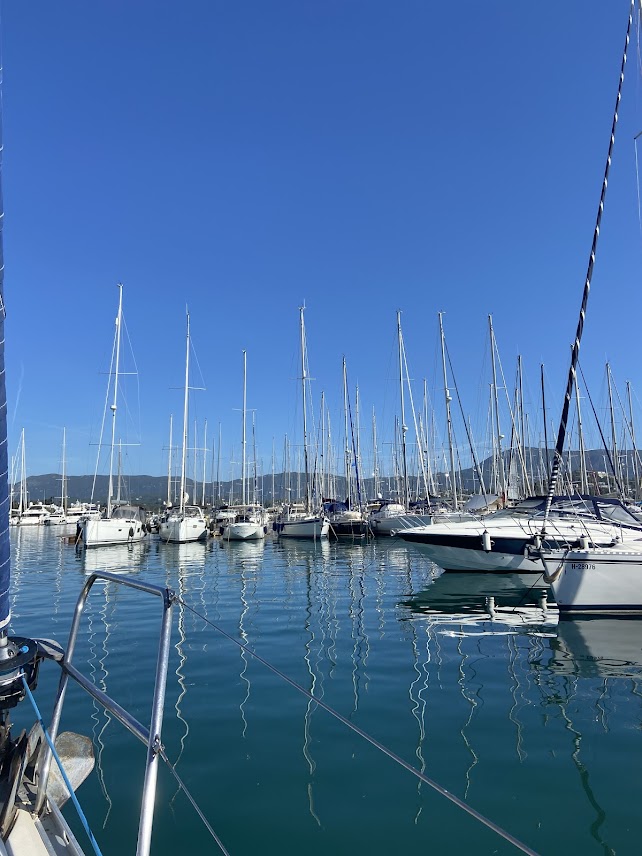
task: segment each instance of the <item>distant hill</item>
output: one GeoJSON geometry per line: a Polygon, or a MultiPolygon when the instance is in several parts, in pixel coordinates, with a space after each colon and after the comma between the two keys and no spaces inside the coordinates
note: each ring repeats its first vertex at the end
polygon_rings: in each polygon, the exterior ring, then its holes
{"type": "MultiPolygon", "coordinates": [[[[133,475],[121,479],[121,496],[123,500],[141,504],[151,509],[160,508],[167,496],[167,476],[133,475]]],[[[60,502],[61,478],[60,474],[50,473],[27,478],[29,499],[60,502]]],[[[606,476],[607,460],[603,450],[590,450],[585,453],[592,492],[606,493],[610,485],[606,476]]],[[[274,498],[272,494],[272,473],[258,478],[257,500],[261,502],[261,488],[265,505],[274,501],[281,502],[286,494],[287,475],[281,472],[274,475],[274,498]]],[[[205,484],[205,496],[207,505],[219,496],[223,502],[240,501],[241,486],[240,479],[212,485],[211,481],[205,484]]],[[[93,475],[67,477],[67,495],[70,502],[91,500],[93,475]]],[[[460,479],[465,493],[479,490],[479,481],[472,467],[461,469],[460,479]]],[[[541,460],[542,473],[546,472],[545,453],[533,448],[525,451],[526,462],[538,474],[541,460]]],[[[108,491],[108,476],[97,476],[93,500],[105,504],[108,491]]],[[[297,485],[302,494],[304,478],[302,473],[290,473],[289,478],[291,499],[297,499],[297,485]]],[[[395,495],[395,477],[380,477],[380,491],[383,496],[395,495]]],[[[203,494],[203,484],[197,481],[195,495],[192,480],[187,478],[187,490],[192,500],[201,501],[203,494]]],[[[494,466],[492,458],[487,458],[481,464],[484,481],[489,487],[494,466]]],[[[369,499],[375,498],[373,478],[361,479],[362,494],[369,499]]],[[[435,475],[435,492],[446,492],[449,479],[442,471],[435,475]]],[[[342,498],[346,492],[344,476],[334,475],[336,498],[342,498]]],[[[631,451],[622,453],[621,466],[632,474],[633,455],[631,451]]],[[[569,452],[573,473],[579,469],[578,452],[569,452]]],[[[417,478],[413,475],[410,480],[411,493],[416,494],[417,478]]],[[[513,474],[519,474],[521,466],[514,455],[513,474]]],[[[173,501],[177,500],[178,488],[177,484],[173,490],[173,501]]],[[[14,501],[18,501],[18,485],[14,489],[14,501]]],[[[505,466],[509,466],[509,453],[505,453],[505,466]]],[[[250,499],[252,495],[252,480],[248,484],[250,499]]],[[[543,486],[535,484],[534,489],[541,492],[543,486]]]]}

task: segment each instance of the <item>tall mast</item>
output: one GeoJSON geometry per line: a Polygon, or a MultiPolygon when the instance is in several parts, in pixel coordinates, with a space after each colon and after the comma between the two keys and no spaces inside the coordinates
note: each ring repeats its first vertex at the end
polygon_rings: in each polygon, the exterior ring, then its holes
{"type": "Polygon", "coordinates": [[[185,372],[184,395],[183,422],[182,448],[181,471],[180,494],[180,513],[184,512],[185,502],[186,476],[186,462],[188,427],[189,378],[190,337],[190,316],[187,312],[186,321],[186,349],[185,372]]]}
{"type": "Polygon", "coordinates": [[[300,316],[301,373],[302,391],[303,427],[303,440],[305,483],[305,504],[306,512],[310,512],[309,479],[308,452],[307,443],[307,401],[306,382],[307,378],[306,365],[306,347],[304,317],[305,306],[299,307],[300,316]]]}
{"type": "Polygon", "coordinates": [[[62,453],[62,473],[61,496],[61,502],[63,514],[66,512],[67,508],[66,481],[66,428],[63,426],[62,453]]]}
{"type": "Polygon", "coordinates": [[[246,477],[246,386],[247,364],[247,358],[246,351],[243,349],[243,398],[242,421],[242,506],[247,504],[246,477]]]}
{"type": "Polygon", "coordinates": [[[626,382],[629,411],[630,432],[631,436],[633,451],[632,450],[634,479],[635,483],[634,488],[634,499],[638,499],[639,487],[638,452],[636,443],[634,422],[632,405],[631,386],[630,381],[626,382]]]}
{"type": "Polygon", "coordinates": [[[378,498],[380,492],[379,487],[378,457],[377,446],[377,434],[375,409],[373,405],[372,416],[372,431],[373,453],[373,459],[374,499],[378,498]]]}
{"type": "Polygon", "coordinates": [[[252,429],[253,451],[253,489],[252,504],[256,506],[257,500],[257,466],[256,445],[255,422],[255,413],[253,409],[252,414],[252,429]]]}
{"type": "Polygon", "coordinates": [[[122,311],[122,294],[123,288],[122,284],[118,284],[119,294],[119,301],[118,314],[116,320],[116,345],[115,366],[114,389],[113,398],[111,407],[112,415],[112,425],[109,476],[108,496],[107,513],[110,517],[112,507],[114,451],[115,447],[116,419],[120,354],[122,311]]]}
{"type": "Polygon", "coordinates": [[[495,353],[495,339],[492,321],[492,315],[488,315],[489,326],[491,355],[492,373],[494,419],[496,434],[496,443],[500,488],[505,500],[506,498],[506,484],[503,453],[501,442],[503,435],[501,434],[499,414],[496,368],[495,353]]]}
{"type": "Polygon", "coordinates": [[[206,473],[207,440],[207,419],[205,419],[204,426],[203,454],[203,468],[202,491],[202,506],[205,507],[205,495],[206,473]]]}
{"type": "Polygon", "coordinates": [[[217,454],[217,502],[220,507],[221,501],[221,483],[220,476],[221,454],[222,435],[222,431],[221,422],[219,422],[219,434],[217,454]]]}
{"type": "Polygon", "coordinates": [[[325,395],[323,390],[321,393],[321,410],[320,414],[321,432],[320,455],[320,490],[322,499],[329,495],[326,488],[326,445],[325,422],[325,395]]]}
{"type": "Polygon", "coordinates": [[[401,312],[397,311],[398,352],[399,360],[400,403],[401,409],[401,418],[400,431],[402,462],[402,473],[403,503],[405,508],[409,509],[409,499],[407,469],[406,440],[406,435],[407,427],[405,423],[404,389],[403,376],[403,343],[400,317],[401,312]]]}
{"type": "Polygon", "coordinates": [[[342,364],[343,368],[343,389],[344,411],[344,434],[345,438],[344,455],[344,468],[346,488],[347,505],[350,509],[351,503],[350,467],[351,451],[349,441],[347,385],[347,379],[346,360],[344,355],[342,364]]]}
{"type": "Polygon", "coordinates": [[[458,509],[457,485],[454,452],[453,435],[450,403],[452,399],[449,391],[448,384],[445,351],[445,339],[443,325],[443,312],[438,312],[439,322],[444,388],[447,424],[451,479],[452,502],[454,510],[458,509]]]}
{"type": "Polygon", "coordinates": [[[270,505],[275,506],[275,445],[275,440],[273,436],[272,449],[272,480],[271,501],[270,505]]]}
{"type": "Polygon", "coordinates": [[[634,8],[634,0],[632,0],[629,11],[625,41],[620,70],[619,82],[601,191],[591,248],[574,342],[572,348],[571,358],[558,434],[549,483],[549,488],[543,522],[543,534],[546,527],[561,465],[572,392],[575,379],[580,346],[586,314],[599,235],[611,163],[623,83],[634,8]]]}
{"type": "Polygon", "coordinates": [[[579,466],[580,474],[580,493],[589,494],[588,480],[586,468],[585,447],[584,443],[582,419],[581,414],[579,385],[576,378],[575,388],[578,425],[579,466]]]}
{"type": "Polygon", "coordinates": [[[172,471],[172,444],[173,440],[172,436],[173,430],[173,415],[170,413],[169,434],[168,468],[167,491],[167,507],[171,506],[172,500],[171,493],[172,471]]]}
{"type": "Polygon", "coordinates": [[[359,482],[361,471],[361,457],[360,434],[360,404],[359,387],[357,383],[355,390],[355,429],[356,433],[355,444],[355,475],[357,482],[357,486],[359,489],[359,482]]]}
{"type": "Polygon", "coordinates": [[[620,468],[620,463],[618,454],[616,429],[613,404],[612,391],[612,381],[610,364],[606,363],[607,377],[607,381],[611,427],[612,443],[612,448],[614,475],[616,482],[622,483],[620,468]]]}
{"type": "Polygon", "coordinates": [[[118,456],[117,479],[117,491],[116,504],[120,506],[121,500],[122,470],[122,440],[119,440],[118,447],[118,456]]]}
{"type": "Polygon", "coordinates": [[[518,379],[519,401],[519,412],[520,432],[521,436],[520,440],[522,463],[525,473],[525,490],[530,493],[530,481],[526,464],[526,439],[525,416],[523,391],[522,357],[518,354],[518,379]]]}
{"type": "MultiPolygon", "coordinates": [[[[547,417],[545,396],[544,373],[544,364],[541,364],[541,386],[542,408],[543,414],[544,436],[544,440],[546,456],[546,462],[547,478],[550,471],[550,464],[548,443],[547,424],[547,417]]],[[[542,479],[542,487],[544,487],[544,482],[542,479]]]]}
{"type": "Polygon", "coordinates": [[[21,434],[21,472],[20,495],[20,510],[21,514],[25,510],[27,503],[27,492],[26,469],[25,433],[23,427],[21,434]]]}

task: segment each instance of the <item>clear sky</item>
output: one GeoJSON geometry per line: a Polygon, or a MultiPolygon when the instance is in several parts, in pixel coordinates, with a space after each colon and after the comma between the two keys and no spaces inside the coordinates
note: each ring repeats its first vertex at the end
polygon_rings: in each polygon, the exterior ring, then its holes
{"type": "MultiPolygon", "coordinates": [[[[391,439],[397,407],[395,312],[399,308],[417,402],[424,377],[433,396],[440,396],[437,311],[445,311],[446,332],[464,403],[478,433],[485,429],[489,378],[487,315],[491,312],[506,375],[512,381],[517,353],[523,356],[528,401],[537,406],[540,362],[546,363],[550,409],[559,412],[602,180],[629,3],[625,0],[547,0],[538,3],[352,0],[100,0],[3,2],[5,262],[10,450],[25,427],[29,474],[58,471],[63,425],[67,428],[68,471],[77,474],[93,472],[120,282],[124,282],[124,311],[140,380],[126,379],[128,405],[119,412],[119,437],[142,444],[127,451],[128,472],[165,473],[169,415],[175,414],[175,438],[181,419],[186,304],[202,378],[195,372],[192,419],[208,421],[209,442],[222,424],[224,475],[239,458],[242,350],[248,353],[248,406],[255,409],[259,452],[267,472],[274,437],[280,467],[284,433],[300,439],[298,389],[298,306],[304,302],[315,409],[323,389],[331,409],[333,437],[341,434],[341,356],[346,355],[351,387],[359,383],[364,431],[369,435],[373,406],[382,443],[391,439]]],[[[639,394],[640,278],[642,255],[633,137],[642,127],[638,34],[632,41],[614,161],[582,351],[583,365],[599,395],[607,357],[622,388],[629,379],[639,394]]],[[[444,410],[439,399],[436,420],[442,431],[444,410]]]]}

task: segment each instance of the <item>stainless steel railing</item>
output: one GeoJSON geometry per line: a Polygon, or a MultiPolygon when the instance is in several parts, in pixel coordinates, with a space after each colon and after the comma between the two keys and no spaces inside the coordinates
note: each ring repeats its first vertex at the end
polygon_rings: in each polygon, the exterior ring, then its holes
{"type": "MultiPolygon", "coordinates": [[[[73,679],[93,698],[107,710],[133,734],[147,746],[147,755],[136,852],[137,856],[148,856],[150,850],[156,786],[159,758],[162,746],[161,736],[170,646],[172,611],[176,596],[173,590],[105,572],[95,572],[88,577],[76,604],[66,652],[61,662],[62,672],[49,731],[52,741],[56,739],[69,678],[73,679]],[[91,589],[97,580],[103,580],[151,594],[160,597],[163,605],[153,701],[149,729],[145,727],[109,696],[100,690],[72,664],[82,614],[91,589]]],[[[47,747],[41,763],[36,811],[40,812],[45,803],[47,782],[52,758],[51,750],[47,747]]]]}

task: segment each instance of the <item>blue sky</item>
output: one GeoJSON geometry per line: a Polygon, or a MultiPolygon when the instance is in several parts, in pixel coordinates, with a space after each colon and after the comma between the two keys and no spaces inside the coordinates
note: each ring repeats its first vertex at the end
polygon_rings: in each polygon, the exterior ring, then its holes
{"type": "MultiPolygon", "coordinates": [[[[267,471],[274,437],[279,470],[284,433],[299,439],[298,306],[304,301],[315,407],[323,389],[331,409],[334,438],[341,434],[341,358],[346,355],[351,386],[359,383],[365,436],[375,407],[381,442],[392,439],[397,396],[395,313],[399,308],[417,401],[424,377],[433,396],[440,396],[437,311],[444,311],[449,346],[465,406],[481,439],[486,423],[489,370],[487,315],[492,313],[507,380],[521,352],[533,413],[537,405],[540,362],[546,364],[549,404],[557,420],[594,225],[615,96],[628,2],[455,3],[336,0],[93,2],[31,2],[3,6],[5,244],[10,448],[25,427],[29,474],[59,470],[62,427],[67,427],[68,469],[77,474],[93,471],[117,302],[116,282],[124,282],[124,310],[139,376],[139,388],[127,379],[129,417],[119,411],[122,441],[142,441],[126,453],[129,472],[165,473],[169,413],[180,422],[186,304],[190,307],[194,345],[207,391],[193,394],[192,420],[208,420],[209,438],[223,425],[223,474],[239,459],[242,348],[248,353],[248,406],[255,408],[259,451],[267,471]]],[[[581,357],[596,396],[603,395],[604,360],[610,359],[620,387],[628,379],[638,391],[641,242],[633,136],[642,129],[637,35],[632,41],[617,143],[581,357]]],[[[435,420],[443,431],[441,399],[435,420]]]]}

